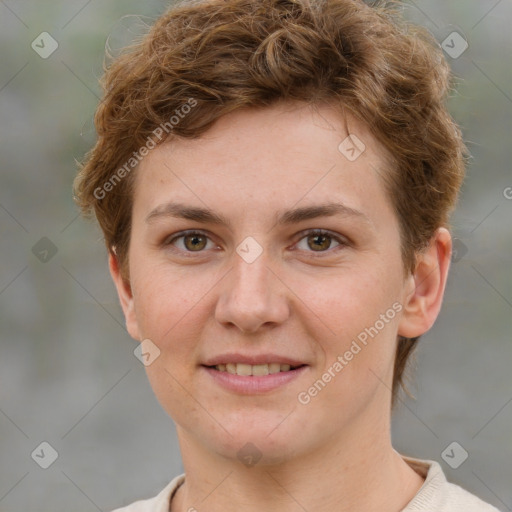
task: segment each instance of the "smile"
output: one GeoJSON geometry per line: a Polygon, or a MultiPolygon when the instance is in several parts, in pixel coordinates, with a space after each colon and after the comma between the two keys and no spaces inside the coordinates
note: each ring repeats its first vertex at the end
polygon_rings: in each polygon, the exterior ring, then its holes
{"type": "Polygon", "coordinates": [[[289,364],[283,364],[277,362],[273,363],[252,365],[243,363],[232,363],[220,364],[210,367],[218,371],[241,376],[264,376],[297,369],[303,365],[293,366],[289,364]]]}
{"type": "Polygon", "coordinates": [[[275,391],[284,387],[300,377],[304,373],[308,371],[309,366],[305,364],[294,366],[287,364],[273,363],[252,365],[244,363],[220,363],[212,366],[208,366],[202,365],[203,370],[208,375],[212,382],[228,391],[244,395],[255,395],[275,391]]]}

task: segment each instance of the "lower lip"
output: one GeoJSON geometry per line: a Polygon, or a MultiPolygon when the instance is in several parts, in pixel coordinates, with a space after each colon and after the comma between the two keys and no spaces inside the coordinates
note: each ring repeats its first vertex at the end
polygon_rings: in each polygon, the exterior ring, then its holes
{"type": "Polygon", "coordinates": [[[285,385],[302,375],[309,367],[305,365],[296,369],[262,376],[242,376],[220,371],[210,367],[202,366],[216,382],[228,390],[244,394],[257,394],[269,392],[285,385]]]}

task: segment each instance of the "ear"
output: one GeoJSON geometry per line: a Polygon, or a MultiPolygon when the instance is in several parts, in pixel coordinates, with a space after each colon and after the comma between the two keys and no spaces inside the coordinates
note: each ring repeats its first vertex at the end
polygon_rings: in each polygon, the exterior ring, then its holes
{"type": "Polygon", "coordinates": [[[130,284],[122,277],[118,260],[116,255],[111,251],[109,251],[109,270],[116,287],[121,306],[125,317],[126,327],[129,334],[135,339],[139,341],[141,340],[134,306],[134,301],[130,284]]]}
{"type": "Polygon", "coordinates": [[[397,334],[408,338],[412,338],[422,335],[432,327],[440,311],[449,269],[452,246],[452,240],[449,231],[444,228],[438,228],[431,240],[428,248],[417,256],[417,263],[414,273],[407,278],[406,287],[408,294],[403,303],[404,307],[397,334]]]}

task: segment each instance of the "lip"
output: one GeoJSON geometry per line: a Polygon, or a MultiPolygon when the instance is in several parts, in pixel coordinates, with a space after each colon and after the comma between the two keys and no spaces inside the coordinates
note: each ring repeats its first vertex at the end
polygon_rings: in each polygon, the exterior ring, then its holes
{"type": "Polygon", "coordinates": [[[239,363],[253,365],[272,363],[288,364],[291,366],[300,366],[306,364],[302,361],[285,356],[272,353],[259,354],[249,355],[251,354],[229,353],[222,354],[209,359],[202,363],[205,366],[215,366],[219,364],[235,363],[239,363]]]}
{"type": "MultiPolygon", "coordinates": [[[[301,366],[296,369],[263,376],[242,376],[225,372],[219,371],[214,368],[202,365],[202,368],[217,384],[230,391],[242,394],[258,394],[267,393],[282,387],[296,379],[306,371],[310,366],[306,365],[301,366]]],[[[248,364],[264,364],[262,363],[245,363],[248,364]]],[[[238,359],[237,362],[245,362],[238,359]]],[[[286,364],[292,364],[287,362],[286,364]]]]}

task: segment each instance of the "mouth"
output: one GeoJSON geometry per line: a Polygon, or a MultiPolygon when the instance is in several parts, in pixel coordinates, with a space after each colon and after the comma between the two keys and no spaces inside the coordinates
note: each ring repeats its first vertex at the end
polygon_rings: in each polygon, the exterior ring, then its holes
{"type": "Polygon", "coordinates": [[[302,364],[298,365],[292,365],[284,363],[272,362],[273,363],[256,364],[254,365],[242,363],[223,363],[210,366],[206,366],[206,367],[219,372],[242,376],[262,376],[293,371],[306,365],[302,364]]]}
{"type": "MultiPolygon", "coordinates": [[[[208,362],[216,364],[205,365],[201,365],[211,380],[210,382],[220,386],[225,390],[241,395],[258,395],[276,391],[288,385],[300,377],[308,371],[309,365],[305,364],[301,364],[296,361],[282,362],[277,361],[265,363],[259,357],[260,361],[250,361],[258,364],[249,364],[248,362],[220,362],[224,359],[220,359],[208,362]]],[[[232,361],[237,360],[232,357],[232,361]]]]}

